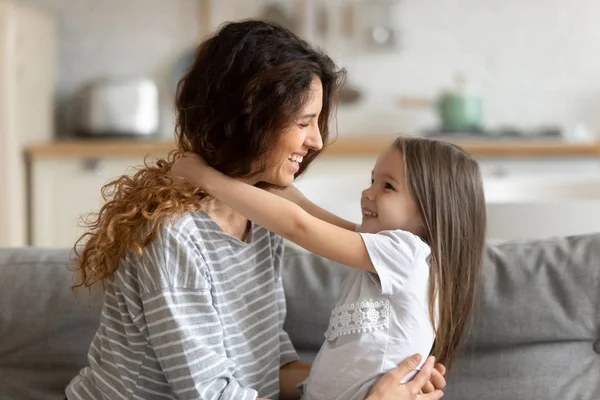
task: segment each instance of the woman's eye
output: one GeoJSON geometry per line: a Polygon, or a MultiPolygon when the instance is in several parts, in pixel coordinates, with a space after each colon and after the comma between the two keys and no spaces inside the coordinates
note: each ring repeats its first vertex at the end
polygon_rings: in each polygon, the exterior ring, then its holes
{"type": "Polygon", "coordinates": [[[370,182],[371,185],[375,184],[374,183],[374,179],[371,179],[370,182]]]}
{"type": "Polygon", "coordinates": [[[303,128],[305,128],[309,126],[309,123],[299,123],[298,125],[303,128]]]}
{"type": "Polygon", "coordinates": [[[386,189],[395,190],[393,186],[391,184],[387,183],[385,183],[384,188],[386,189]]]}

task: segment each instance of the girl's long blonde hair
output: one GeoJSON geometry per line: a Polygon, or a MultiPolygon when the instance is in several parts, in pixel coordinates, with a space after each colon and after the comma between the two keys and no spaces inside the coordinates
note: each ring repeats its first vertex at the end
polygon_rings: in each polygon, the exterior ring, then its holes
{"type": "Polygon", "coordinates": [[[430,302],[430,317],[436,331],[436,337],[432,353],[438,361],[451,368],[457,356],[461,342],[473,314],[481,277],[486,228],[486,211],[483,184],[478,163],[462,149],[450,143],[422,138],[400,137],[394,143],[403,156],[407,173],[407,186],[420,208],[427,233],[424,239],[431,247],[429,296],[430,302]],[[435,324],[436,304],[438,317],[435,324]]]}

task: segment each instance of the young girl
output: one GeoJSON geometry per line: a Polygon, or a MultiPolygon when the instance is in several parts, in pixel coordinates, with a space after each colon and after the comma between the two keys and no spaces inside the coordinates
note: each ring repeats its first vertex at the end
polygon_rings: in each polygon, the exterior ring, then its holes
{"type": "MultiPolygon", "coordinates": [[[[305,399],[365,400],[373,383],[409,355],[418,352],[425,358],[430,352],[449,369],[457,355],[460,343],[473,310],[476,289],[479,283],[486,225],[485,202],[481,176],[477,162],[459,147],[442,141],[400,137],[379,156],[371,175],[371,184],[361,195],[362,222],[358,227],[319,208],[305,199],[297,190],[288,189],[280,196],[228,177],[209,167],[197,156],[186,156],[176,161],[171,173],[193,183],[253,221],[316,254],[354,268],[345,281],[325,335],[326,339],[313,365],[310,375],[301,388],[305,399]]],[[[302,158],[291,155],[289,168],[297,168],[302,158]]]]}

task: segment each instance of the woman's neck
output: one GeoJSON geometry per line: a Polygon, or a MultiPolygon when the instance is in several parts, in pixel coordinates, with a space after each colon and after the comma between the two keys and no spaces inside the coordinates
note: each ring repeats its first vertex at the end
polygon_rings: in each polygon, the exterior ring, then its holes
{"type": "Polygon", "coordinates": [[[202,210],[207,213],[220,228],[226,233],[243,241],[245,240],[249,232],[250,225],[248,219],[238,213],[228,206],[213,198],[202,202],[202,210]]]}

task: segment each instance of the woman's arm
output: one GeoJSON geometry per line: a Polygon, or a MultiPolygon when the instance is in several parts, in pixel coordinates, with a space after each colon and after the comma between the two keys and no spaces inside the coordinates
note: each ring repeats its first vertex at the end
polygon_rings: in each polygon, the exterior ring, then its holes
{"type": "Polygon", "coordinates": [[[140,315],[136,320],[142,320],[146,329],[149,345],[158,363],[166,381],[177,398],[218,398],[222,400],[255,400],[258,392],[241,384],[234,376],[236,365],[228,356],[223,343],[225,333],[223,329],[221,316],[213,304],[211,285],[204,277],[208,267],[196,248],[187,231],[179,227],[166,229],[144,250],[134,287],[140,287],[142,304],[140,315]]]}
{"type": "Polygon", "coordinates": [[[188,155],[190,163],[180,163],[179,167],[172,174],[182,177],[201,187],[210,194],[254,222],[295,243],[313,253],[351,267],[375,272],[374,268],[360,234],[337,226],[313,216],[297,205],[268,191],[258,188],[227,176],[214,169],[203,164],[203,160],[194,155],[188,155]],[[192,169],[193,173],[188,172],[192,169]]]}
{"type": "Polygon", "coordinates": [[[357,226],[355,223],[344,219],[318,206],[308,199],[299,189],[292,185],[284,189],[273,189],[271,192],[292,202],[298,205],[311,215],[329,223],[345,229],[355,231],[357,226]]]}
{"type": "Polygon", "coordinates": [[[307,378],[311,369],[311,365],[300,360],[296,360],[281,367],[279,371],[280,399],[283,400],[297,400],[299,397],[297,386],[307,378]]]}

